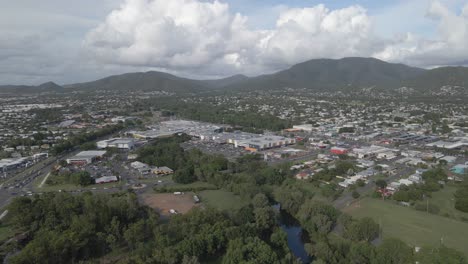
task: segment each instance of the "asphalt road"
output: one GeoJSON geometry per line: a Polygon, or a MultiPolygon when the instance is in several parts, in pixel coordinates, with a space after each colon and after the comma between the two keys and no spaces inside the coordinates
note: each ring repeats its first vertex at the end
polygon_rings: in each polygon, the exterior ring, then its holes
{"type": "Polygon", "coordinates": [[[32,166],[19,173],[2,184],[2,188],[0,188],[0,209],[1,209],[8,205],[12,198],[22,195],[27,195],[33,192],[35,179],[39,177],[44,176],[51,171],[52,167],[56,164],[58,160],[65,159],[74,155],[79,151],[76,150],[69,153],[55,157],[51,157],[32,166]]]}
{"type": "MultiPolygon", "coordinates": [[[[32,191],[40,192],[40,190],[35,190],[33,185],[36,178],[44,176],[51,171],[52,168],[59,160],[66,159],[75,155],[81,151],[77,146],[72,151],[55,157],[50,157],[47,161],[49,162],[40,162],[28,168],[23,171],[18,173],[14,176],[6,181],[1,185],[0,192],[0,214],[2,209],[6,207],[14,197],[25,195],[32,195],[32,191]],[[8,186],[6,190],[4,187],[12,183],[14,185],[8,186]]],[[[112,192],[113,190],[101,188],[97,188],[90,191],[112,192]]],[[[124,131],[119,131],[110,136],[112,137],[116,135],[121,132],[126,132],[124,131]]],[[[101,140],[108,137],[108,136],[96,139],[95,141],[101,140]]]]}

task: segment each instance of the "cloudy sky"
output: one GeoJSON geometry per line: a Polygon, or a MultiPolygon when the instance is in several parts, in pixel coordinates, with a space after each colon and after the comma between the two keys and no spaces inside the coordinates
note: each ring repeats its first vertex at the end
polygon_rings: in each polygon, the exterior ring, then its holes
{"type": "Polygon", "coordinates": [[[320,1],[310,0],[86,0],[73,1],[52,0],[0,0],[0,84],[38,84],[48,81],[64,84],[92,80],[114,74],[137,71],[158,70],[193,78],[215,78],[238,74],[254,75],[276,71],[306,60],[316,58],[339,58],[353,56],[371,57],[427,68],[446,65],[468,65],[468,0],[361,0],[357,1],[343,0],[320,1]]]}

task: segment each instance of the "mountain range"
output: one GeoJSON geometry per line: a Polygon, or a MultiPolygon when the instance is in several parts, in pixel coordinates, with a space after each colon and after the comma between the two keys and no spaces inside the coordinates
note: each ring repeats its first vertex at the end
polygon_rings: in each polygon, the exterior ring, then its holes
{"type": "Polygon", "coordinates": [[[50,92],[58,92],[63,91],[63,87],[53,82],[48,82],[37,86],[17,85],[0,85],[0,92],[5,93],[31,93],[50,92]]]}
{"type": "Polygon", "coordinates": [[[412,67],[402,64],[389,63],[373,58],[365,58],[353,57],[340,59],[316,59],[297,64],[287,69],[271,74],[249,77],[242,75],[237,75],[226,78],[214,80],[196,80],[184,78],[162,72],[153,71],[121,74],[107,77],[96,81],[60,86],[52,82],[47,83],[36,86],[16,86],[10,85],[0,86],[0,92],[21,92],[28,93],[69,91],[70,89],[86,91],[97,90],[111,90],[124,91],[129,90],[152,91],[163,91],[180,94],[187,93],[208,92],[214,90],[244,91],[261,90],[270,90],[284,88],[304,88],[319,91],[331,91],[360,88],[364,89],[373,88],[385,91],[396,91],[403,87],[421,93],[435,93],[442,89],[452,88],[465,93],[468,91],[468,67],[443,67],[429,70],[412,67]]]}

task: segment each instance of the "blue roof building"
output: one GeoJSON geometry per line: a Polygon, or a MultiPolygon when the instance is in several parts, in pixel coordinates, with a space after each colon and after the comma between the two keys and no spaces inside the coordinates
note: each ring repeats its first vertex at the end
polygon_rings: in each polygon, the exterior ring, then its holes
{"type": "Polygon", "coordinates": [[[455,165],[455,166],[451,168],[451,172],[458,174],[463,174],[468,171],[468,165],[458,164],[460,165],[455,165]]]}

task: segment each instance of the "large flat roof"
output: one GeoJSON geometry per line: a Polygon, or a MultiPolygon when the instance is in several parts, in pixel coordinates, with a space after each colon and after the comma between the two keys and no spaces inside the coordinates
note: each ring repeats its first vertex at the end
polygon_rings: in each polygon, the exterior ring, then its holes
{"type": "Polygon", "coordinates": [[[11,158],[7,159],[1,159],[0,162],[0,167],[7,166],[18,165],[26,161],[26,158],[11,158]]]}
{"type": "Polygon", "coordinates": [[[69,160],[86,159],[91,159],[102,156],[107,152],[105,151],[83,151],[68,159],[69,160]]]}
{"type": "Polygon", "coordinates": [[[107,152],[105,151],[83,151],[79,153],[74,157],[87,157],[91,156],[95,157],[104,155],[107,152]]]}

